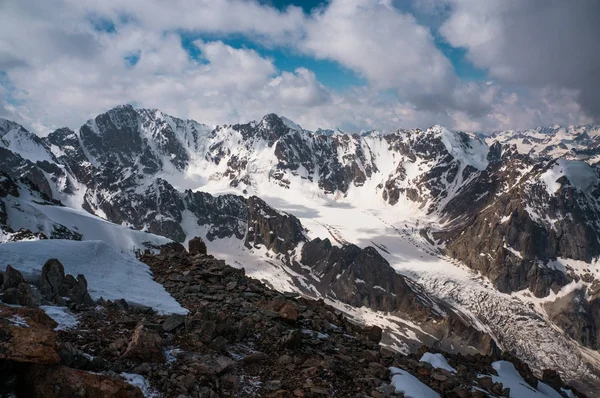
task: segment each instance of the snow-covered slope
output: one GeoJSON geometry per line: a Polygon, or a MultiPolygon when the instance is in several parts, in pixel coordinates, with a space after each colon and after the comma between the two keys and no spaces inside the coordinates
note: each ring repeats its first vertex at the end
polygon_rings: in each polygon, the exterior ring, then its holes
{"type": "Polygon", "coordinates": [[[91,241],[81,242],[69,240],[43,240],[31,242],[15,242],[0,244],[0,256],[2,269],[8,264],[30,277],[39,276],[43,265],[49,258],[56,258],[63,264],[66,273],[74,275],[83,274],[87,279],[90,296],[95,299],[102,297],[108,300],[124,299],[130,303],[148,306],[153,308],[162,313],[177,313],[184,314],[188,312],[176,300],[167,293],[163,286],[153,280],[149,267],[137,260],[129,254],[121,252],[101,241],[91,241]]]}
{"type": "Polygon", "coordinates": [[[532,129],[520,131],[510,130],[496,132],[487,137],[486,140],[490,144],[496,141],[502,144],[515,145],[519,153],[526,154],[536,157],[563,157],[567,159],[585,160],[591,163],[597,163],[600,159],[600,125],[580,125],[567,127],[559,126],[532,129]]]}

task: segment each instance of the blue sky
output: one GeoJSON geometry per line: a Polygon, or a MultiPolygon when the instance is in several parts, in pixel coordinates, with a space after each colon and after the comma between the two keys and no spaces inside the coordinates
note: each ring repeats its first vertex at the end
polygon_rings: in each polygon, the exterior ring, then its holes
{"type": "Polygon", "coordinates": [[[526,128],[542,125],[592,123],[600,116],[600,53],[596,50],[600,27],[595,16],[600,15],[600,2],[589,0],[566,2],[559,0],[521,0],[517,2],[498,0],[253,0],[125,0],[78,0],[10,0],[0,3],[0,116],[13,119],[42,134],[62,125],[77,129],[85,120],[122,103],[161,109],[176,116],[211,124],[245,122],[275,111],[310,129],[335,127],[348,131],[397,129],[441,124],[454,129],[477,131],[526,128]]]}

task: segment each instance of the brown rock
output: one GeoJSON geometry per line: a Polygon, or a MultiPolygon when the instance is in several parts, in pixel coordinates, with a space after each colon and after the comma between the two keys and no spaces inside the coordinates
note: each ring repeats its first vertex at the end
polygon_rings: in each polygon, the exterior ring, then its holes
{"type": "Polygon", "coordinates": [[[291,322],[296,322],[298,318],[299,313],[298,309],[296,305],[292,303],[286,303],[279,311],[279,316],[284,320],[291,322]]]}
{"type": "Polygon", "coordinates": [[[117,378],[112,378],[101,374],[91,373],[62,366],[51,366],[33,365],[28,370],[26,375],[27,383],[31,390],[28,392],[28,396],[50,398],[75,397],[98,398],[107,398],[111,397],[124,398],[143,398],[142,392],[137,388],[117,378]]]}
{"type": "Polygon", "coordinates": [[[135,330],[126,351],[123,356],[126,358],[137,359],[144,362],[161,363],[165,361],[165,357],[163,349],[164,343],[161,337],[156,331],[145,328],[143,325],[139,325],[135,330]]]}
{"type": "Polygon", "coordinates": [[[5,359],[20,362],[47,364],[56,364],[60,362],[60,358],[57,352],[56,339],[56,334],[53,329],[57,324],[40,309],[26,308],[18,308],[10,307],[0,304],[0,359],[5,359]]]}

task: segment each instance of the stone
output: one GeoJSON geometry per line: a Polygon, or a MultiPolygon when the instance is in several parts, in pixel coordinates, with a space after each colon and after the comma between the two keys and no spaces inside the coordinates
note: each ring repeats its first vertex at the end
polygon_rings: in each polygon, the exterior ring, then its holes
{"type": "Polygon", "coordinates": [[[0,291],[4,291],[10,288],[17,288],[21,284],[26,282],[22,274],[17,270],[11,266],[7,264],[4,274],[3,282],[0,291]]]}
{"type": "Polygon", "coordinates": [[[40,309],[28,308],[18,308],[10,307],[0,304],[0,359],[9,360],[17,362],[48,364],[57,364],[61,361],[57,351],[56,340],[56,334],[54,330],[57,324],[40,309]]]}
{"type": "Polygon", "coordinates": [[[235,364],[235,361],[230,358],[224,356],[216,355],[206,355],[199,358],[191,365],[194,368],[200,373],[208,375],[214,375],[219,374],[223,372],[235,364]]]}
{"type": "Polygon", "coordinates": [[[159,363],[163,363],[165,360],[164,349],[164,343],[161,337],[156,331],[145,328],[143,325],[139,325],[135,330],[126,351],[123,355],[124,358],[136,359],[144,362],[159,363]]]}
{"type": "Polygon", "coordinates": [[[1,295],[3,302],[7,304],[19,305],[29,307],[38,307],[42,302],[42,297],[36,287],[30,285],[26,282],[21,282],[17,287],[13,288],[12,287],[5,290],[1,295]]]}
{"type": "Polygon", "coordinates": [[[262,388],[268,391],[276,391],[281,389],[282,384],[281,380],[267,380],[267,381],[263,383],[262,388]]]}
{"type": "Polygon", "coordinates": [[[370,362],[368,366],[368,372],[374,376],[379,378],[380,379],[388,379],[390,376],[390,369],[376,362],[370,362]]]}
{"type": "Polygon", "coordinates": [[[277,360],[279,364],[286,365],[292,363],[293,359],[290,355],[284,354],[283,354],[277,360]]]}
{"type": "Polygon", "coordinates": [[[45,298],[56,303],[57,299],[61,298],[61,290],[64,280],[65,275],[64,270],[64,266],[56,259],[49,259],[42,268],[42,272],[39,284],[40,291],[45,298]]]}
{"type": "Polygon", "coordinates": [[[298,330],[292,330],[294,331],[290,331],[287,335],[282,338],[282,345],[287,348],[294,348],[298,347],[303,344],[302,343],[302,335],[300,331],[298,330]]]}
{"type": "Polygon", "coordinates": [[[52,366],[32,365],[27,369],[25,379],[29,382],[25,384],[28,391],[28,396],[50,398],[75,397],[102,398],[118,397],[123,398],[143,398],[144,396],[138,387],[132,385],[118,378],[95,373],[91,373],[62,366],[52,366]]]}
{"type": "Polygon", "coordinates": [[[206,255],[207,253],[207,249],[206,245],[203,240],[199,237],[196,237],[192,239],[188,242],[189,253],[193,255],[199,254],[203,254],[206,255]]]}
{"type": "Polygon", "coordinates": [[[41,293],[46,299],[55,304],[64,305],[64,301],[63,297],[67,297],[74,304],[90,306],[95,304],[88,292],[87,281],[83,275],[78,275],[77,278],[69,274],[65,275],[64,270],[64,266],[56,259],[51,259],[46,262],[42,268],[42,273],[39,284],[41,293]]]}
{"type": "Polygon", "coordinates": [[[279,316],[284,320],[292,323],[297,321],[299,314],[298,308],[295,304],[291,303],[286,303],[279,311],[279,316]]]}
{"type": "Polygon", "coordinates": [[[173,314],[166,318],[162,325],[162,329],[166,332],[171,332],[180,327],[184,325],[186,317],[183,315],[175,314],[173,314]]]}

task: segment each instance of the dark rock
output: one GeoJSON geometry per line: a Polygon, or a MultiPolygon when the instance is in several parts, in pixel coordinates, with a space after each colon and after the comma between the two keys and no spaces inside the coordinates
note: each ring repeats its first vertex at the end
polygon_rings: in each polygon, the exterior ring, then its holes
{"type": "Polygon", "coordinates": [[[25,283],[25,280],[22,274],[11,266],[7,264],[4,274],[3,283],[0,289],[0,291],[4,291],[11,288],[17,288],[21,284],[25,283]]]}
{"type": "Polygon", "coordinates": [[[186,318],[184,315],[172,314],[164,321],[162,325],[162,329],[166,332],[171,332],[180,327],[184,325],[186,318]]]}
{"type": "Polygon", "coordinates": [[[189,248],[189,253],[193,255],[200,254],[206,255],[207,253],[207,248],[205,243],[202,239],[201,237],[196,237],[192,239],[191,239],[188,244],[189,248]]]}

